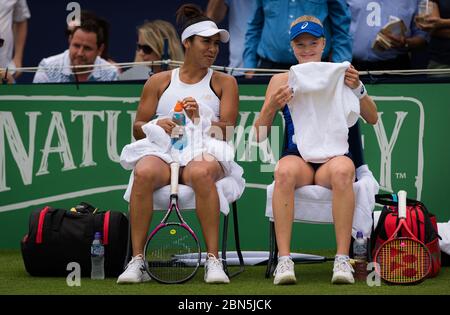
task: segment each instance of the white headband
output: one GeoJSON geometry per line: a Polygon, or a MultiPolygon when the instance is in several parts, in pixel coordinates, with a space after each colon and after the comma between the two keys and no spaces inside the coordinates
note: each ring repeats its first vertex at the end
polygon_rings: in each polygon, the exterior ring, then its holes
{"type": "Polygon", "coordinates": [[[227,30],[223,29],[219,29],[216,24],[212,21],[203,21],[191,25],[185,29],[182,33],[181,37],[181,41],[184,42],[188,38],[194,35],[198,35],[204,37],[210,37],[218,33],[220,34],[220,38],[221,42],[226,43],[229,41],[230,36],[227,30]]]}

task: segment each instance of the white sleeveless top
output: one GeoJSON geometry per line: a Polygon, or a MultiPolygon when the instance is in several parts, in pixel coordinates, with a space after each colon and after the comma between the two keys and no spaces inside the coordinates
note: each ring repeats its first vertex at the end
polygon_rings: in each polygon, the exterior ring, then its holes
{"type": "Polygon", "coordinates": [[[168,115],[173,109],[177,101],[189,97],[193,97],[200,106],[209,106],[214,113],[216,120],[219,120],[220,114],[220,100],[211,88],[210,82],[213,73],[213,69],[208,69],[207,73],[203,79],[197,83],[193,84],[188,84],[181,81],[179,77],[179,67],[171,71],[171,81],[168,87],[161,96],[158,103],[156,114],[159,117],[168,115]]]}

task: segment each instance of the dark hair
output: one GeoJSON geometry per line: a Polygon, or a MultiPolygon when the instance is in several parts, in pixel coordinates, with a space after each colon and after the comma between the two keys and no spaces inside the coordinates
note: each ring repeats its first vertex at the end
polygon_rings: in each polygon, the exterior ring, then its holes
{"type": "Polygon", "coordinates": [[[176,12],[176,18],[177,24],[181,26],[181,33],[188,27],[193,24],[204,21],[213,21],[207,17],[199,6],[194,4],[185,4],[180,6],[176,12]]]}
{"type": "Polygon", "coordinates": [[[107,48],[109,25],[105,20],[98,18],[87,18],[85,19],[81,19],[81,25],[75,27],[72,32],[72,36],[78,29],[80,29],[86,32],[91,32],[97,34],[97,48],[104,44],[107,51],[107,48]]]}

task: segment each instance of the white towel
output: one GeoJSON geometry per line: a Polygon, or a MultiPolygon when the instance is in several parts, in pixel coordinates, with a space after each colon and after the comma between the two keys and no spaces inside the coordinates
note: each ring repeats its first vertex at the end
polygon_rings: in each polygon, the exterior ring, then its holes
{"type": "Polygon", "coordinates": [[[187,117],[183,136],[187,139],[186,147],[181,151],[172,147],[170,136],[159,126],[152,121],[142,126],[142,129],[147,137],[127,145],[123,149],[120,158],[120,162],[123,167],[128,170],[133,169],[137,162],[143,157],[149,155],[157,156],[167,163],[171,163],[175,160],[179,162],[181,166],[185,166],[192,160],[203,153],[208,153],[215,157],[218,161],[226,163],[234,160],[234,147],[229,143],[210,137],[208,133],[210,129],[213,116],[212,110],[207,106],[203,106],[199,104],[200,120],[196,125],[187,117]]]}
{"type": "MultiPolygon", "coordinates": [[[[234,160],[234,147],[229,143],[210,137],[208,133],[211,126],[211,121],[215,118],[212,110],[207,106],[203,106],[199,103],[200,120],[196,125],[186,116],[186,125],[184,129],[184,136],[187,140],[187,144],[185,148],[180,151],[172,147],[170,137],[160,126],[156,125],[153,121],[145,124],[142,128],[147,137],[127,145],[123,149],[120,158],[120,163],[126,170],[133,170],[136,164],[142,157],[151,155],[158,157],[169,164],[175,160],[179,162],[181,166],[185,166],[196,157],[203,153],[207,153],[213,156],[219,161],[223,168],[226,177],[216,183],[217,190],[219,195],[220,209],[223,213],[227,214],[229,210],[229,203],[238,199],[242,194],[245,188],[245,181],[243,177],[243,169],[234,160]]],[[[180,204],[188,208],[195,204],[192,188],[180,184],[179,191],[180,204]]],[[[169,194],[169,186],[166,186],[155,192],[155,210],[159,209],[162,204],[166,207],[169,194]],[[161,204],[156,202],[160,199],[164,201],[161,204]]],[[[134,177],[132,171],[127,189],[124,195],[124,200],[129,201],[134,177]]]]}
{"type": "MultiPolygon", "coordinates": [[[[332,190],[318,185],[307,185],[295,190],[294,209],[294,221],[313,223],[333,223],[332,208],[332,190]]],[[[379,186],[376,180],[367,165],[362,165],[356,171],[356,176],[359,180],[353,184],[355,199],[355,211],[354,211],[352,235],[355,237],[357,231],[362,231],[365,237],[369,237],[372,225],[372,212],[375,206],[375,196],[378,192],[379,186]]],[[[273,218],[272,199],[274,183],[267,187],[266,212],[266,217],[273,218]]]]}
{"type": "Polygon", "coordinates": [[[343,155],[348,152],[348,128],[355,124],[360,114],[359,100],[344,83],[345,70],[350,66],[348,62],[339,63],[317,62],[310,62],[290,67],[288,84],[294,91],[294,96],[288,105],[291,113],[295,132],[294,139],[301,155],[307,162],[323,163],[335,156],[343,155]]]}

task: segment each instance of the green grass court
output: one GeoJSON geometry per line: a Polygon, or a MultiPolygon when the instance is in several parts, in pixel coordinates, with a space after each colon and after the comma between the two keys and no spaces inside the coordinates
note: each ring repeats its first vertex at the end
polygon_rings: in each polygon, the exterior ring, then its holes
{"type": "MultiPolygon", "coordinates": [[[[312,264],[296,264],[297,284],[288,286],[274,286],[271,279],[264,278],[265,266],[247,266],[243,273],[231,279],[231,283],[227,285],[208,285],[203,282],[203,271],[201,267],[195,278],[186,283],[179,285],[164,285],[152,281],[148,283],[136,285],[117,285],[114,278],[94,281],[88,278],[82,278],[80,287],[68,287],[65,278],[37,278],[29,276],[24,269],[20,250],[0,250],[0,294],[30,295],[39,294],[50,295],[54,294],[71,295],[93,295],[97,294],[106,295],[230,295],[343,295],[351,294],[372,295],[411,295],[415,294],[428,295],[435,295],[450,294],[450,267],[443,267],[438,277],[427,280],[419,285],[401,286],[388,285],[383,283],[379,286],[370,287],[364,282],[358,282],[354,285],[334,285],[330,283],[332,271],[332,262],[312,264]]],[[[314,254],[332,256],[333,250],[312,252],[314,254]]]]}

